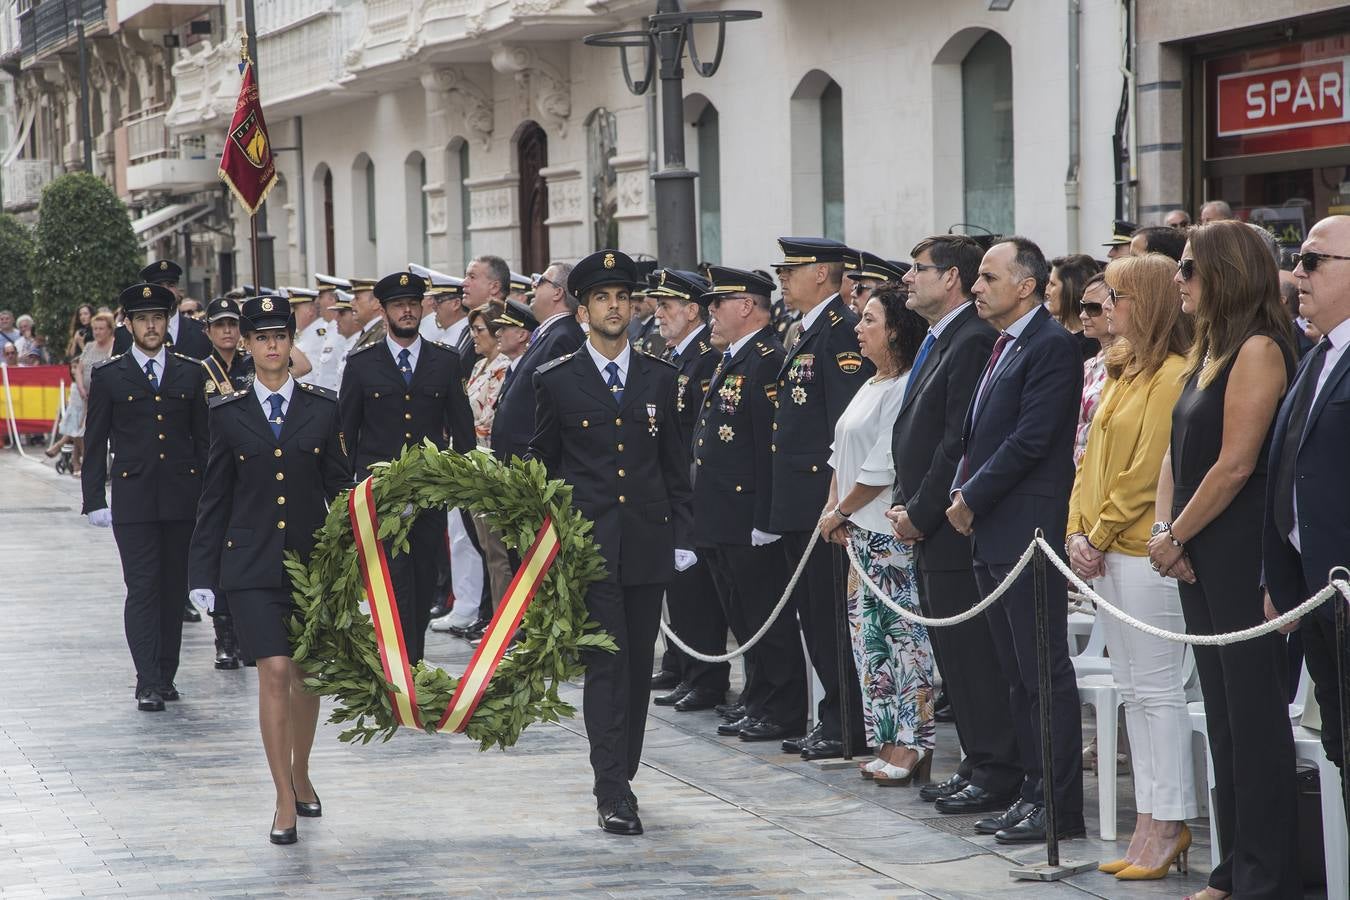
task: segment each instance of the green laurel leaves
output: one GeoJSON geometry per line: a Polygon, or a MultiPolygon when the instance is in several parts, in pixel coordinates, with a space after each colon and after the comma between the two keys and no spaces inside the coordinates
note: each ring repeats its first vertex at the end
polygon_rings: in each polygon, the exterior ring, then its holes
{"type": "MultiPolygon", "coordinates": [[[[377,475],[372,487],[381,538],[390,540],[395,554],[407,552],[412,519],[399,516],[410,503],[420,511],[460,507],[484,518],[501,536],[506,546],[524,554],[547,515],[552,517],[561,548],[522,622],[524,637],[502,660],[464,732],[483,748],[512,746],[528,723],[571,717],[576,710],[558,696],[558,685],[583,673],[582,649],[616,650],[615,642],[588,618],[584,600],[588,585],[605,577],[604,561],[590,536],[592,526],[571,503],[571,488],[564,481],[550,480],[541,464],[514,459],[506,466],[481,451],[465,455],[438,450],[429,442],[407,448],[399,459],[372,467],[377,475]]],[[[288,553],[287,565],[300,615],[290,622],[294,658],[307,672],[306,685],[314,692],[333,696],[338,704],[329,721],[354,723],[341,736],[341,741],[390,739],[399,727],[394,716],[369,614],[360,610],[364,593],[345,492],[330,507],[308,567],[288,553]]],[[[458,679],[422,661],[413,672],[421,720],[431,733],[452,697],[458,679]]]]}

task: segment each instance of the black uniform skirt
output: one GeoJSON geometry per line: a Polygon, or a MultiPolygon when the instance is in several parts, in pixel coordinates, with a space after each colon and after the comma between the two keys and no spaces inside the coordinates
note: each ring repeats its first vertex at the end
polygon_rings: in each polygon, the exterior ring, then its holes
{"type": "Polygon", "coordinates": [[[274,656],[291,656],[292,651],[287,622],[298,612],[287,589],[274,589],[230,590],[229,599],[235,632],[241,651],[247,658],[258,659],[274,656]]]}

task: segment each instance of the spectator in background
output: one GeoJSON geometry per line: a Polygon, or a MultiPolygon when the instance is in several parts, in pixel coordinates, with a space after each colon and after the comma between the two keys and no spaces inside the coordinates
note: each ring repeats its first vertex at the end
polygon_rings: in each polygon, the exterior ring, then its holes
{"type": "Polygon", "coordinates": [[[1045,288],[1046,306],[1052,317],[1076,338],[1082,360],[1090,359],[1100,351],[1099,341],[1084,334],[1080,315],[1083,290],[1090,279],[1100,271],[1100,265],[1090,256],[1083,254],[1074,254],[1055,258],[1051,262],[1050,279],[1045,288]]]}
{"type": "Polygon", "coordinates": [[[1184,232],[1176,228],[1168,226],[1146,226],[1137,230],[1132,237],[1130,247],[1132,256],[1139,256],[1153,252],[1160,253],[1170,258],[1175,262],[1179,261],[1186,239],[1184,232]]]}
{"type": "MultiPolygon", "coordinates": [[[[1195,317],[1196,337],[1185,372],[1186,383],[1173,412],[1171,445],[1160,470],[1156,507],[1161,521],[1155,523],[1148,551],[1156,572],[1178,579],[1188,632],[1198,634],[1227,633],[1264,622],[1261,565],[1262,533],[1271,424],[1293,371],[1293,336],[1287,315],[1280,304],[1276,266],[1260,237],[1241,222],[1217,222],[1193,229],[1175,278],[1181,289],[1183,311],[1195,317]]],[[[1280,635],[1270,635],[1221,647],[1195,646],[1194,655],[1202,689],[1215,782],[1211,819],[1222,840],[1222,862],[1211,871],[1205,897],[1284,898],[1300,895],[1294,750],[1287,705],[1285,645],[1280,635]]]]}
{"type": "Polygon", "coordinates": [[[1074,462],[1077,466],[1083,458],[1088,440],[1090,426],[1098,407],[1107,376],[1106,352],[1117,339],[1106,327],[1104,307],[1108,294],[1108,289],[1103,273],[1096,273],[1089,282],[1083,293],[1080,314],[1084,335],[1098,341],[1101,346],[1100,352],[1084,362],[1084,373],[1078,423],[1075,437],[1074,462]]]}
{"type": "Polygon", "coordinates": [[[21,336],[19,330],[15,326],[15,320],[14,313],[9,310],[0,310],[0,344],[5,346],[16,344],[21,336]]]}
{"type": "Polygon", "coordinates": [[[56,456],[66,442],[73,443],[72,467],[74,475],[79,476],[82,466],[84,444],[83,437],[90,383],[90,374],[95,366],[113,354],[114,319],[110,313],[103,312],[95,315],[90,319],[91,340],[85,344],[81,355],[72,362],[72,389],[69,401],[59,426],[61,437],[47,452],[48,457],[56,456]]]}
{"type": "MultiPolygon", "coordinates": [[[[1106,297],[1104,321],[1115,341],[1103,351],[1109,378],[1071,494],[1066,551],[1076,575],[1090,581],[1107,601],[1149,625],[1175,632],[1185,628],[1176,584],[1151,572],[1147,553],[1159,470],[1168,443],[1172,409],[1182,388],[1181,375],[1191,343],[1191,321],[1181,313],[1172,260],[1160,253],[1114,260],[1105,270],[1106,297]]],[[[1192,841],[1184,820],[1198,815],[1194,792],[1189,719],[1183,682],[1185,646],[1148,635],[1107,616],[1101,620],[1115,683],[1119,686],[1132,751],[1137,820],[1125,857],[1098,868],[1125,881],[1162,877],[1192,841]]]]}
{"type": "Polygon", "coordinates": [[[1200,215],[1200,221],[1201,225],[1224,220],[1231,220],[1235,218],[1231,206],[1223,200],[1214,200],[1206,202],[1201,208],[1200,215]]]}
{"type": "Polygon", "coordinates": [[[31,315],[25,314],[18,317],[16,325],[20,334],[19,340],[15,341],[18,366],[30,366],[46,364],[47,356],[44,340],[36,333],[34,320],[31,315]]]}
{"type": "Polygon", "coordinates": [[[179,304],[178,310],[181,316],[192,319],[201,320],[203,312],[202,304],[194,298],[188,297],[184,297],[179,304]]]}
{"type": "Polygon", "coordinates": [[[1164,225],[1170,227],[1183,230],[1191,226],[1191,218],[1186,210],[1178,208],[1168,212],[1164,220],[1164,225]]]}
{"type": "Polygon", "coordinates": [[[93,337],[91,323],[94,313],[93,307],[88,303],[80,305],[72,317],[70,327],[70,336],[66,349],[66,359],[75,360],[81,355],[85,346],[93,337]]]}

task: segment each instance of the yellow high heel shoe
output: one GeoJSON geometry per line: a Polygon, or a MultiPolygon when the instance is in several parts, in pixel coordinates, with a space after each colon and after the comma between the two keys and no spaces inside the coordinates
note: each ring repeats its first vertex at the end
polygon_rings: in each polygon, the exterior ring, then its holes
{"type": "Polygon", "coordinates": [[[1157,880],[1166,877],[1174,863],[1182,875],[1188,874],[1188,854],[1192,841],[1192,834],[1184,823],[1172,853],[1159,867],[1150,869],[1137,865],[1132,865],[1114,875],[1119,880],[1127,881],[1136,880],[1157,880]]]}
{"type": "Polygon", "coordinates": [[[1123,858],[1114,861],[1101,863],[1098,867],[1098,871],[1102,873],[1114,875],[1123,871],[1133,865],[1128,859],[1123,858]]]}

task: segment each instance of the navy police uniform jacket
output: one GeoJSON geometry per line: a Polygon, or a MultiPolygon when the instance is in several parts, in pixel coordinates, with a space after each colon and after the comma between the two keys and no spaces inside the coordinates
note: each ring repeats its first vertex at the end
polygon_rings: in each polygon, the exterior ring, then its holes
{"type": "Polygon", "coordinates": [[[339,395],[340,427],[345,436],[356,478],[363,479],[370,464],[397,459],[405,446],[416,445],[429,438],[442,451],[449,446],[464,454],[475,447],[475,433],[472,413],[462,386],[460,359],[455,349],[423,338],[410,385],[406,384],[385,339],[348,354],[339,395]]]}
{"type": "Polygon", "coordinates": [[[780,391],[776,380],[785,353],[771,325],[760,330],[741,347],[726,366],[719,366],[702,401],[693,437],[695,530],[700,545],[750,545],[753,528],[768,532],[774,494],[772,458],[778,446],[774,429],[774,402],[780,391]]]}
{"type": "Polygon", "coordinates": [[[291,583],[283,562],[285,551],[294,551],[307,561],[332,499],[351,483],[351,471],[339,429],[337,394],[324,388],[296,382],[279,438],[274,435],[253,388],[213,398],[210,403],[211,445],[189,558],[189,586],[216,590],[289,589],[291,583]]]}
{"type": "Polygon", "coordinates": [[[666,348],[666,359],[677,367],[676,386],[676,409],[682,443],[687,447],[692,447],[693,436],[702,405],[702,401],[710,386],[714,374],[721,360],[721,355],[711,344],[710,328],[705,325],[700,327],[677,360],[668,358],[676,351],[673,345],[666,348]]]}
{"type": "Polygon", "coordinates": [[[533,376],[540,366],[582,347],[586,340],[585,334],[574,317],[568,314],[550,325],[540,335],[537,330],[527,350],[508,374],[499,395],[493,420],[490,446],[495,457],[505,463],[515,456],[524,456],[535,431],[535,397],[533,376]]]}
{"type": "Polygon", "coordinates": [[[222,396],[251,387],[254,379],[254,361],[250,354],[237,349],[230,363],[227,367],[220,355],[213,349],[209,355],[201,360],[204,399],[209,403],[218,396],[222,396]]]}
{"type": "Polygon", "coordinates": [[[572,485],[574,506],[594,523],[593,536],[607,565],[608,580],[624,586],[667,583],[674,575],[674,550],[692,548],[688,450],[681,442],[675,403],[676,368],[653,357],[632,350],[621,404],[617,404],[586,348],[540,366],[534,378],[537,401],[537,427],[528,449],[528,457],[541,461],[551,475],[572,485]]]}
{"type": "Polygon", "coordinates": [[[862,357],[855,331],[859,317],[835,294],[787,353],[777,378],[776,449],[771,456],[775,490],[768,532],[809,532],[816,526],[827,499],[832,470],[828,464],[836,422],[861,385],[876,372],[874,366],[862,357]]]}
{"type": "Polygon", "coordinates": [[[198,361],[182,354],[166,350],[164,368],[157,391],[130,353],[111,357],[93,369],[85,431],[86,458],[82,473],[83,515],[108,506],[104,483],[110,476],[114,525],[168,521],[193,521],[209,444],[207,419],[198,361]],[[108,461],[109,446],[114,454],[110,469],[108,461]]]}

